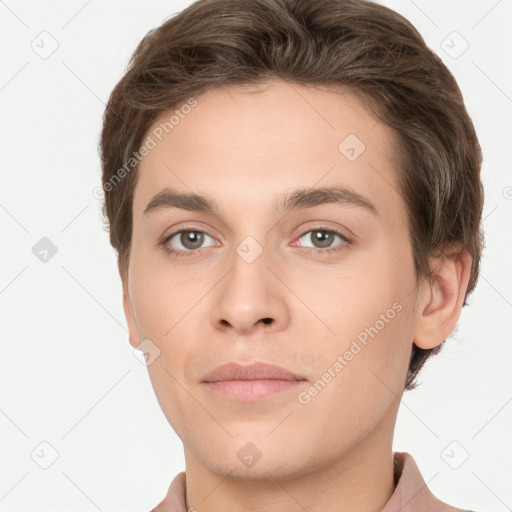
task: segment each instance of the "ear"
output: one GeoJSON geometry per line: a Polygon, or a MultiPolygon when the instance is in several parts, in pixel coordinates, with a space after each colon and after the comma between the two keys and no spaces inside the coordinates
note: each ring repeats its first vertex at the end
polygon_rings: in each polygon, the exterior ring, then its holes
{"type": "Polygon", "coordinates": [[[470,255],[464,252],[457,252],[447,255],[431,258],[434,277],[432,282],[427,281],[422,282],[418,313],[419,317],[417,322],[413,340],[416,346],[423,349],[431,349],[439,345],[452,334],[460,317],[462,306],[469,281],[472,259],[470,255]]]}
{"type": "Polygon", "coordinates": [[[129,295],[124,285],[123,286],[123,307],[129,331],[129,341],[132,347],[136,349],[141,342],[134,313],[133,314],[133,309],[129,295]]]}

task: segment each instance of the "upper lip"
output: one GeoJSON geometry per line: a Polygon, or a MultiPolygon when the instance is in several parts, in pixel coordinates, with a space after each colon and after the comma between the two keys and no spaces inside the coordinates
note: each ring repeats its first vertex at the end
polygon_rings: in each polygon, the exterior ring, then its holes
{"type": "Polygon", "coordinates": [[[242,365],[235,362],[231,362],[219,366],[212,371],[208,373],[203,377],[202,382],[212,382],[230,380],[256,380],[265,379],[292,380],[306,380],[305,378],[282,367],[275,365],[261,362],[257,362],[247,365],[242,365]]]}

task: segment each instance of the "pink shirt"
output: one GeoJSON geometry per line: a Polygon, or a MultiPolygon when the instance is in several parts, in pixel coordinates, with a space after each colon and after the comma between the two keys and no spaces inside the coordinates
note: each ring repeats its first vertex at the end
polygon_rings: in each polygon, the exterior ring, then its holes
{"type": "MultiPolygon", "coordinates": [[[[392,496],[381,512],[472,512],[450,506],[436,498],[427,487],[416,463],[412,455],[406,452],[394,452],[395,469],[396,475],[399,479],[392,496]]],[[[186,512],[186,487],[185,472],[180,472],[171,483],[166,497],[153,512],[186,512]]]]}

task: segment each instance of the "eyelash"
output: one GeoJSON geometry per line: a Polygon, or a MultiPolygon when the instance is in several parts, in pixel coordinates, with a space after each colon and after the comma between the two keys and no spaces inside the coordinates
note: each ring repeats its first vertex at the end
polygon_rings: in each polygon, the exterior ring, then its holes
{"type": "MultiPolygon", "coordinates": [[[[297,238],[300,239],[309,233],[316,232],[321,232],[330,234],[334,234],[340,237],[345,243],[332,248],[324,249],[304,248],[310,253],[315,255],[322,254],[329,254],[343,250],[346,244],[351,245],[353,240],[340,232],[332,229],[328,229],[320,226],[306,231],[297,238]]],[[[165,237],[158,245],[162,246],[167,253],[176,257],[189,257],[195,255],[201,251],[201,249],[183,251],[169,248],[168,243],[173,237],[181,233],[186,232],[202,233],[211,236],[206,232],[201,230],[188,228],[190,229],[181,229],[165,237]]]]}

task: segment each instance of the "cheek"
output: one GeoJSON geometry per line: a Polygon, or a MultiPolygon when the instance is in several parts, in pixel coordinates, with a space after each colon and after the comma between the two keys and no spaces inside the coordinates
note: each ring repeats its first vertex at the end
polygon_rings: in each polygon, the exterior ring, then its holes
{"type": "Polygon", "coordinates": [[[352,393],[355,388],[359,397],[364,395],[368,401],[402,392],[408,368],[410,350],[412,345],[413,323],[409,313],[412,303],[415,282],[412,258],[407,252],[407,246],[400,254],[382,246],[382,250],[373,252],[373,257],[366,257],[361,253],[357,270],[354,265],[348,270],[329,275],[321,288],[311,286],[315,278],[303,289],[308,291],[303,300],[311,305],[328,329],[318,322],[325,335],[317,337],[317,352],[320,356],[322,367],[318,366],[318,371],[335,373],[337,382],[334,386],[341,399],[350,403],[356,398],[352,393]],[[376,264],[371,263],[372,258],[376,260],[376,264]]]}
{"type": "MultiPolygon", "coordinates": [[[[354,436],[364,435],[371,430],[385,417],[392,417],[387,413],[393,405],[397,406],[397,402],[403,391],[407,374],[410,345],[408,338],[410,327],[407,319],[405,305],[402,309],[396,307],[383,310],[385,315],[388,310],[388,323],[381,319],[365,322],[362,329],[351,322],[349,327],[355,335],[343,335],[343,326],[339,323],[340,335],[335,342],[325,343],[320,350],[324,352],[318,365],[318,372],[316,378],[300,399],[304,406],[304,418],[318,418],[318,429],[323,433],[318,440],[320,444],[331,433],[333,439],[339,438],[339,431],[354,436]]],[[[374,311],[381,310],[368,303],[368,318],[374,318],[374,311]]]]}
{"type": "Polygon", "coordinates": [[[163,250],[154,248],[146,241],[144,246],[134,238],[133,249],[130,265],[130,280],[132,303],[134,307],[134,311],[138,324],[143,336],[152,339],[163,341],[171,334],[176,323],[185,312],[184,307],[189,301],[188,295],[193,295],[191,288],[186,286],[175,267],[166,262],[163,254],[163,250]]]}

